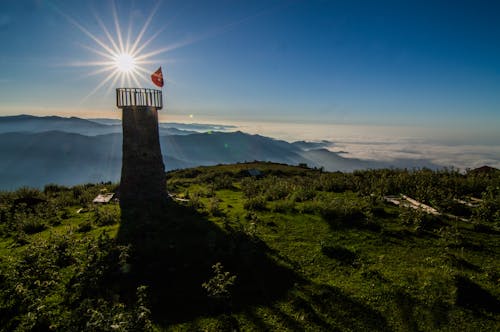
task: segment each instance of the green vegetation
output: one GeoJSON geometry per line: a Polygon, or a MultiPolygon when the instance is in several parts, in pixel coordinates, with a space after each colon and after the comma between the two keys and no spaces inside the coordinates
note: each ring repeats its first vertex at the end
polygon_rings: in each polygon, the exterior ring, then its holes
{"type": "Polygon", "coordinates": [[[197,168],[168,172],[167,188],[175,197],[156,218],[138,231],[137,240],[123,241],[118,204],[95,206],[90,202],[101,191],[117,191],[112,184],[86,185],[69,188],[49,184],[43,191],[24,188],[17,191],[0,193],[0,331],[193,331],[276,330],[345,331],[412,331],[498,331],[500,320],[500,173],[494,171],[461,173],[455,170],[370,170],[351,173],[326,173],[321,170],[267,163],[248,163],[197,168]],[[384,198],[403,194],[438,209],[442,215],[431,215],[419,210],[389,204],[384,198]],[[257,177],[249,176],[248,169],[258,169],[262,174],[257,177]]]}

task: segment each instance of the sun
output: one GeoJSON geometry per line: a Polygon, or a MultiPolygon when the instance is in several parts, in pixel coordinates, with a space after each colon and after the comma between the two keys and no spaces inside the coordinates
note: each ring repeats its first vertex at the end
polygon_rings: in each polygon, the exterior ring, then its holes
{"type": "Polygon", "coordinates": [[[127,53],[121,53],[116,56],[115,63],[116,69],[123,73],[129,73],[134,72],[136,65],[136,59],[131,55],[127,53]]]}
{"type": "Polygon", "coordinates": [[[161,2],[158,2],[134,38],[132,34],[132,24],[130,20],[128,30],[122,31],[114,1],[112,1],[112,13],[114,29],[110,29],[98,15],[94,15],[97,22],[102,31],[100,35],[95,34],[71,17],[60,12],[69,22],[80,30],[93,41],[94,45],[80,45],[99,57],[93,61],[79,61],[68,65],[73,66],[93,67],[97,69],[86,73],[85,77],[97,75],[102,76],[102,79],[87,96],[83,98],[82,102],[107,85],[107,94],[110,94],[114,87],[139,87],[151,84],[150,75],[161,63],[169,60],[162,60],[152,58],[158,55],[188,44],[183,42],[172,45],[147,51],[148,46],[157,38],[164,28],[146,38],[148,28],[161,2]]]}

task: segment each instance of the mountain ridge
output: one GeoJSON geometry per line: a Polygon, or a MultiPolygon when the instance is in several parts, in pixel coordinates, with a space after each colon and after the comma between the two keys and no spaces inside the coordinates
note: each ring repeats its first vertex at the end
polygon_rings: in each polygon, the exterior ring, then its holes
{"type": "MultiPolygon", "coordinates": [[[[50,182],[67,185],[75,185],[80,183],[108,181],[116,182],[120,179],[122,148],[121,126],[98,124],[88,120],[78,118],[44,117],[35,117],[27,115],[0,118],[0,189],[12,189],[22,186],[40,187],[50,182]],[[11,128],[10,132],[2,132],[2,128],[11,128]],[[18,126],[5,126],[14,121],[18,126]],[[39,126],[42,121],[45,126],[39,126]]],[[[259,160],[295,165],[306,164],[311,167],[322,168],[327,171],[351,171],[359,169],[392,167],[401,168],[414,166],[414,160],[394,160],[390,162],[383,162],[342,157],[340,153],[330,151],[326,148],[334,144],[328,141],[310,142],[303,141],[289,142],[256,134],[248,134],[239,130],[230,132],[224,131],[188,132],[175,128],[172,132],[164,131],[159,137],[166,170],[259,160]]],[[[439,167],[422,159],[419,164],[432,168],[439,167]]],[[[209,125],[204,128],[213,128],[218,125],[209,125]]]]}

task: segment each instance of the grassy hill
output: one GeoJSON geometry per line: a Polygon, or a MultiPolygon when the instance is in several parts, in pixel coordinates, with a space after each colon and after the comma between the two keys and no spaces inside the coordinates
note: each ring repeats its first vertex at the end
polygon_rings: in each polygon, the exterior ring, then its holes
{"type": "Polygon", "coordinates": [[[131,240],[123,237],[118,204],[92,206],[92,198],[99,192],[117,190],[113,184],[75,186],[70,188],[49,184],[43,191],[27,189],[0,193],[0,331],[137,331],[141,330],[194,331],[245,331],[256,330],[303,331],[471,331],[495,331],[500,327],[500,175],[497,171],[460,173],[453,170],[377,170],[348,173],[329,173],[319,170],[269,163],[244,163],[172,171],[167,174],[167,188],[174,198],[148,225],[137,225],[137,237],[131,240]],[[389,203],[383,197],[405,194],[437,209],[443,214],[435,215],[389,203]],[[259,169],[260,176],[250,176],[248,169],[259,169]]]}

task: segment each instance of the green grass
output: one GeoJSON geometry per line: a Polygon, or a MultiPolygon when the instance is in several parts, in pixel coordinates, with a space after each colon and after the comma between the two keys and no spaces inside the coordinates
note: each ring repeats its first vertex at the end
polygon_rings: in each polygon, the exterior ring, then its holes
{"type": "MultiPolygon", "coordinates": [[[[500,236],[498,220],[474,219],[466,222],[446,217],[420,217],[416,222],[408,223],[400,219],[400,208],[384,203],[369,193],[380,184],[369,185],[372,173],[346,174],[325,174],[317,170],[267,163],[250,163],[181,170],[168,173],[168,190],[178,197],[189,197],[191,202],[171,202],[158,222],[145,231],[145,238],[132,243],[131,272],[113,281],[115,298],[127,308],[132,308],[134,301],[133,290],[143,283],[149,287],[149,302],[155,329],[169,331],[231,331],[235,330],[320,331],[495,331],[500,327],[500,236]],[[237,277],[229,298],[215,299],[208,297],[201,285],[211,277],[211,265],[221,262],[226,270],[237,277]],[[323,175],[350,187],[333,192],[317,181],[323,175]],[[244,171],[255,167],[263,172],[263,178],[249,178],[244,171]],[[247,204],[251,199],[260,199],[259,204],[247,204]],[[314,187],[313,198],[305,189],[314,187]],[[249,185],[254,186],[252,194],[246,194],[249,185]],[[278,192],[287,187],[285,194],[278,192]]],[[[60,224],[28,236],[29,242],[48,241],[56,234],[72,234],[74,240],[97,237],[102,231],[120,239],[120,224],[98,226],[94,212],[76,214],[79,205],[65,207],[68,212],[60,224]],[[82,223],[90,223],[91,229],[87,232],[77,232],[82,223]]],[[[0,242],[1,263],[16,259],[25,246],[13,246],[13,236],[5,235],[0,242]]],[[[70,266],[66,268],[66,284],[78,267],[70,266]]],[[[474,190],[485,184],[496,184],[497,178],[483,180],[474,190]]],[[[408,183],[414,180],[410,173],[396,173],[393,177],[410,177],[408,183]]],[[[400,192],[412,195],[412,189],[401,184],[400,192]]],[[[103,208],[117,211],[117,204],[103,208]]],[[[464,177],[463,182],[470,186],[471,179],[464,177]]],[[[422,174],[415,174],[414,178],[427,179],[422,174]]]]}
{"type": "MultiPolygon", "coordinates": [[[[464,292],[457,289],[456,276],[464,276],[496,298],[500,297],[498,282],[492,275],[498,275],[500,251],[498,234],[485,234],[472,231],[471,224],[442,218],[436,221],[439,225],[429,231],[416,231],[413,225],[403,225],[399,219],[399,208],[378,202],[378,211],[383,216],[374,216],[371,221],[380,227],[373,230],[358,223],[344,225],[326,222],[318,213],[300,213],[302,206],[310,202],[296,203],[290,212],[289,204],[286,212],[252,211],[257,219],[251,221],[241,217],[249,213],[242,208],[244,198],[240,190],[220,190],[213,193],[220,201],[224,217],[211,216],[209,220],[221,225],[224,218],[232,220],[239,217],[238,222],[246,229],[255,223],[252,234],[264,242],[283,263],[300,275],[301,282],[289,290],[286,297],[270,305],[254,307],[239,313],[233,313],[233,317],[241,329],[305,330],[349,330],[385,328],[395,330],[448,330],[497,329],[500,316],[495,308],[479,308],[478,303],[471,303],[469,307],[456,305],[457,292],[464,292]],[[325,303],[319,303],[313,293],[322,291],[333,296],[325,303]],[[454,245],[452,236],[448,234],[452,228],[465,239],[459,245],[454,245]],[[481,250],[469,248],[471,244],[482,245],[481,250]]],[[[354,202],[364,199],[355,192],[339,193],[321,192],[322,200],[343,199],[354,202]]],[[[217,326],[215,318],[197,319],[197,326],[217,326]]],[[[226,166],[217,170],[236,173],[239,166],[226,166]]],[[[199,185],[186,182],[183,190],[195,189],[199,185]]],[[[170,326],[171,330],[181,329],[193,323],[170,326]]],[[[271,210],[273,205],[281,202],[267,202],[266,206],[271,210]]],[[[209,198],[203,198],[203,204],[207,206],[209,198]]],[[[238,188],[240,183],[236,182],[234,187],[238,188]]],[[[170,178],[177,178],[175,172],[170,178]]],[[[265,165],[259,166],[266,171],[265,165]]]]}

